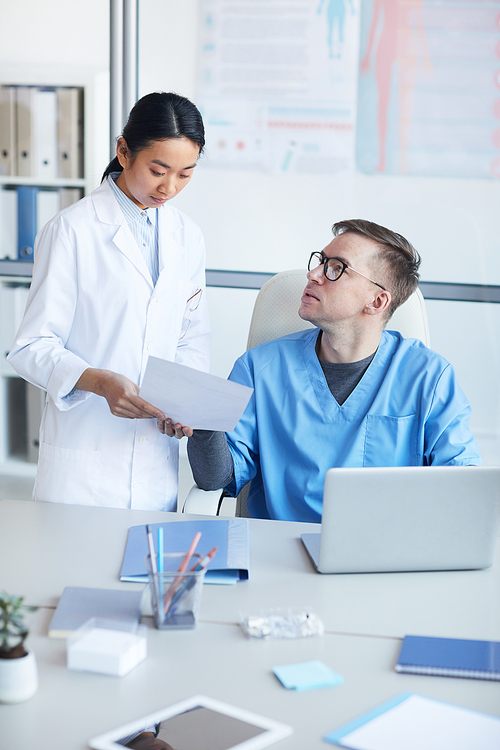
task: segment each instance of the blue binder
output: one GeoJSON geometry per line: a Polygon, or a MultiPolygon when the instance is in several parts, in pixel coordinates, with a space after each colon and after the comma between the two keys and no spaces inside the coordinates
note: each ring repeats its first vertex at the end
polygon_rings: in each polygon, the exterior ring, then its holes
{"type": "Polygon", "coordinates": [[[37,196],[39,188],[35,186],[17,186],[17,192],[18,214],[18,260],[33,261],[34,253],[34,246],[37,229],[37,196]]]}
{"type": "MultiPolygon", "coordinates": [[[[205,578],[206,583],[235,583],[239,580],[249,579],[249,549],[248,520],[243,518],[171,521],[160,524],[150,524],[156,551],[158,527],[163,527],[164,551],[186,553],[195,534],[199,531],[202,535],[196,551],[206,555],[212,547],[217,547],[217,553],[208,566],[205,578]]],[[[139,582],[144,583],[148,581],[145,562],[145,558],[148,553],[146,525],[129,527],[127,542],[120,577],[121,581],[139,582]]]]}

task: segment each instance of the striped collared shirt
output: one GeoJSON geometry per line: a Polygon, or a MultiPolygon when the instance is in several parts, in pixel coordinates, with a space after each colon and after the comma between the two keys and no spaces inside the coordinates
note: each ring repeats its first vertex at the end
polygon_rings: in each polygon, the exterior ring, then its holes
{"type": "Polygon", "coordinates": [[[115,171],[110,176],[109,182],[134,238],[143,256],[149,270],[154,285],[156,285],[159,274],[158,241],[158,213],[163,207],[141,209],[129,198],[122,191],[115,183],[120,173],[115,171]]]}

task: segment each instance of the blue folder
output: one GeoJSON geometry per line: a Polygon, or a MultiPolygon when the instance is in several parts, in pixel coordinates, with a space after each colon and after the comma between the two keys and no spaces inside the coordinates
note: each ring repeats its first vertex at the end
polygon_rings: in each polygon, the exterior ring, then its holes
{"type": "MultiPolygon", "coordinates": [[[[205,579],[207,583],[235,583],[249,578],[249,545],[248,520],[243,518],[226,519],[172,521],[159,524],[150,524],[156,551],[157,546],[158,528],[163,527],[164,552],[185,553],[189,548],[195,534],[199,531],[202,535],[196,549],[196,553],[207,554],[214,546],[219,549],[207,567],[205,579]]],[[[144,583],[148,581],[145,559],[149,552],[147,542],[146,525],[130,527],[120,576],[120,581],[140,582],[144,583]]]]}
{"type": "Polygon", "coordinates": [[[33,261],[34,253],[34,246],[37,229],[37,195],[40,189],[35,186],[17,186],[18,216],[18,260],[22,260],[33,261]]]}

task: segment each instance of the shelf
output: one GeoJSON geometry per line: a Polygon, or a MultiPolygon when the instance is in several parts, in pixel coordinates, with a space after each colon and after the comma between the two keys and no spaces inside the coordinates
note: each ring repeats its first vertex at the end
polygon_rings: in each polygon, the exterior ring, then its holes
{"type": "Polygon", "coordinates": [[[24,281],[26,278],[31,279],[34,265],[32,261],[26,261],[11,259],[0,259],[0,277],[8,277],[8,281],[14,281],[17,276],[20,281],[24,281]]]}
{"type": "Polygon", "coordinates": [[[0,473],[31,477],[35,475],[38,452],[39,428],[45,401],[45,393],[20,377],[6,360],[25,310],[33,268],[32,252],[28,256],[31,260],[16,260],[19,249],[33,249],[35,234],[56,214],[92,190],[93,184],[86,178],[97,171],[94,163],[95,149],[91,135],[94,131],[96,91],[101,90],[103,81],[97,86],[97,75],[86,73],[71,81],[54,79],[48,87],[52,93],[45,95],[48,80],[17,79],[13,81],[2,81],[2,88],[11,86],[16,90],[2,90],[2,102],[8,103],[8,127],[4,155],[17,154],[12,161],[2,161],[2,171],[25,171],[26,175],[0,174],[0,223],[1,227],[0,268],[0,473]],[[74,94],[56,93],[58,88],[74,90],[74,94]]]}
{"type": "Polygon", "coordinates": [[[49,180],[45,180],[40,178],[32,177],[6,176],[0,176],[0,186],[34,186],[42,188],[81,188],[85,189],[87,186],[87,182],[85,178],[57,178],[49,180]]]}

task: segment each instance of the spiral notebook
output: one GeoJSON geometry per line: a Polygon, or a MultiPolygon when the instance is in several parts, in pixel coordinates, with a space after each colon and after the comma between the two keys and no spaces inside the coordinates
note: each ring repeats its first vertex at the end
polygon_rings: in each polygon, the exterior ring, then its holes
{"type": "Polygon", "coordinates": [[[500,642],[492,641],[457,639],[407,635],[404,639],[395,669],[398,672],[442,676],[492,680],[500,680],[500,642]]]}

